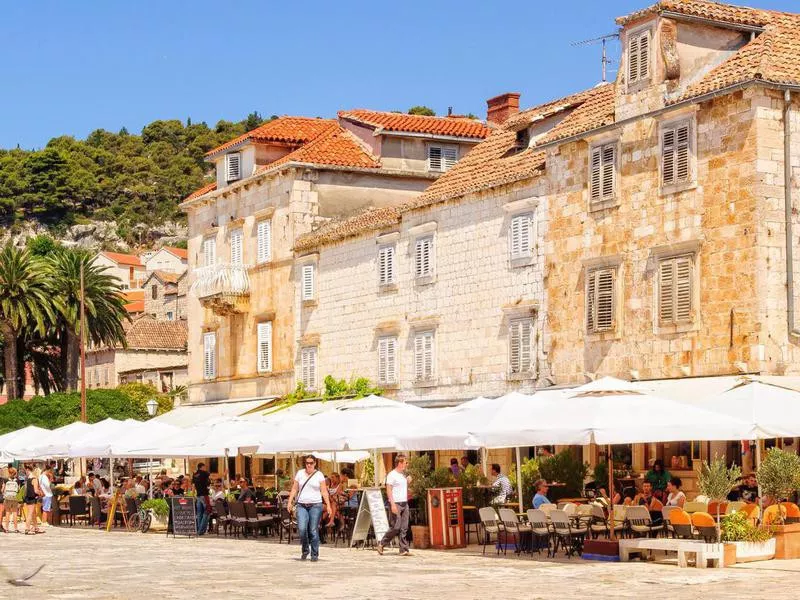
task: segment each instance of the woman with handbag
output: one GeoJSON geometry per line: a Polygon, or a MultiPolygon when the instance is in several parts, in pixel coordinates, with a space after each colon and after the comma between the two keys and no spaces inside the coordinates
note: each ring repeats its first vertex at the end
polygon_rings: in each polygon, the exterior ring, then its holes
{"type": "Polygon", "coordinates": [[[35,474],[32,465],[26,465],[25,469],[26,471],[25,490],[23,498],[26,521],[26,525],[25,534],[32,535],[45,532],[37,526],[37,500],[44,495],[40,487],[38,478],[35,474]]]}
{"type": "Polygon", "coordinates": [[[304,459],[305,468],[298,471],[295,476],[288,501],[289,507],[295,514],[298,532],[302,545],[301,561],[308,558],[310,550],[311,562],[317,562],[319,555],[319,526],[322,515],[323,501],[328,514],[332,514],[328,490],[324,475],[317,468],[317,459],[312,455],[307,455],[304,459]]]}

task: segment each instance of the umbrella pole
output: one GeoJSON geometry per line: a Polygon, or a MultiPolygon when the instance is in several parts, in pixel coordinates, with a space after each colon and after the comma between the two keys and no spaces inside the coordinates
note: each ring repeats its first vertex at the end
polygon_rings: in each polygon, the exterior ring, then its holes
{"type": "Polygon", "coordinates": [[[373,485],[378,488],[378,452],[375,448],[372,453],[373,455],[373,485]]]}
{"type": "Polygon", "coordinates": [[[488,458],[488,449],[484,447],[485,448],[481,448],[481,456],[482,472],[484,477],[488,477],[488,464],[487,466],[488,458]]]}
{"type": "Polygon", "coordinates": [[[225,448],[224,455],[225,460],[225,464],[224,471],[228,489],[231,487],[231,482],[229,468],[229,453],[228,448],[225,448]]]}
{"type": "MultiPolygon", "coordinates": [[[[758,439],[756,441],[756,474],[757,474],[761,464],[761,446],[762,440],[758,439]]],[[[759,519],[763,514],[763,497],[761,487],[758,483],[759,509],[759,519]]]]}
{"type": "Polygon", "coordinates": [[[616,539],[615,531],[614,498],[613,464],[613,458],[611,450],[611,446],[610,443],[607,447],[607,459],[608,481],[608,493],[610,501],[609,520],[609,535],[611,540],[616,539]]]}
{"type": "Polygon", "coordinates": [[[149,498],[152,499],[154,490],[153,491],[154,486],[153,465],[153,458],[149,456],[148,460],[149,468],[149,484],[148,488],[149,492],[149,498]]]}
{"type": "Polygon", "coordinates": [[[335,450],[332,457],[333,459],[334,472],[338,473],[338,467],[337,454],[335,450]]]}
{"type": "Polygon", "coordinates": [[[519,512],[523,512],[524,504],[522,483],[521,470],[521,460],[520,447],[515,447],[516,455],[516,465],[517,487],[519,507],[519,512]]]}

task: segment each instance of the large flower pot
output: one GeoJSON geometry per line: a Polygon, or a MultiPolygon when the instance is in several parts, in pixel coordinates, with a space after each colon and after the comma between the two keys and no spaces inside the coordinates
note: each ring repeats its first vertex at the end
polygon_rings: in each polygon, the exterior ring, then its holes
{"type": "Polygon", "coordinates": [[[162,532],[167,530],[167,526],[168,516],[158,517],[155,513],[151,511],[151,522],[150,526],[149,531],[155,531],[162,532]]]}
{"type": "Polygon", "coordinates": [[[800,524],[786,524],[784,525],[776,525],[772,528],[775,538],[776,546],[775,559],[795,559],[800,558],[800,524]]]}
{"type": "Polygon", "coordinates": [[[736,563],[752,562],[771,559],[775,557],[776,547],[776,538],[772,538],[765,542],[744,542],[738,541],[733,543],[736,547],[736,563]]]}
{"type": "Polygon", "coordinates": [[[412,525],[411,528],[413,544],[414,548],[419,549],[425,549],[430,548],[431,543],[430,540],[430,534],[428,526],[424,525],[412,525]]]}
{"type": "Polygon", "coordinates": [[[737,553],[736,544],[729,542],[723,543],[723,566],[728,567],[734,565],[737,561],[737,553]]]}

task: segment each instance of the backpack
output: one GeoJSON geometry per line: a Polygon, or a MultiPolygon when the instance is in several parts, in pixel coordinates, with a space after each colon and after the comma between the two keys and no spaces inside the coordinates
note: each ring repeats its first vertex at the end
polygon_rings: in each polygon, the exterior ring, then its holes
{"type": "Polygon", "coordinates": [[[19,484],[15,479],[11,479],[6,482],[4,492],[4,499],[11,500],[16,500],[18,495],[19,489],[19,484]]]}

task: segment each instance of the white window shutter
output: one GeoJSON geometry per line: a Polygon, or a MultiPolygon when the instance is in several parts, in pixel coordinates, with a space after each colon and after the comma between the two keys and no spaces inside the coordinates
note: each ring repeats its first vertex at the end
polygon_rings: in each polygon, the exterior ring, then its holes
{"type": "Polygon", "coordinates": [[[428,381],[433,379],[434,365],[434,335],[431,330],[426,332],[420,332],[416,334],[414,339],[415,361],[415,380],[420,381],[428,381]]]}
{"type": "Polygon", "coordinates": [[[258,372],[270,372],[272,369],[272,322],[266,322],[258,323],[257,328],[258,358],[258,372]]]}
{"type": "Polygon", "coordinates": [[[442,169],[446,171],[453,167],[457,161],[457,147],[443,147],[442,150],[442,169]]]}
{"type": "Polygon", "coordinates": [[[509,326],[509,360],[510,372],[515,374],[532,372],[533,354],[532,339],[533,327],[531,318],[512,320],[509,326]]]}
{"type": "Polygon", "coordinates": [[[301,372],[302,381],[306,389],[312,390],[316,389],[317,367],[317,347],[306,347],[301,350],[301,372]]]}
{"type": "Polygon", "coordinates": [[[415,243],[415,278],[423,277],[431,275],[433,271],[432,257],[433,247],[433,239],[431,235],[426,237],[418,238],[415,243]]]}
{"type": "Polygon", "coordinates": [[[204,239],[203,244],[203,264],[208,267],[216,264],[216,239],[213,237],[209,237],[204,239]]]}
{"type": "Polygon", "coordinates": [[[216,376],[216,336],[215,332],[208,332],[203,335],[204,349],[203,374],[205,379],[214,379],[216,376]]]}
{"type": "Polygon", "coordinates": [[[388,285],[394,283],[395,277],[394,258],[395,254],[395,250],[394,246],[384,246],[379,249],[378,256],[379,285],[388,285]]]}
{"type": "Polygon", "coordinates": [[[391,384],[396,383],[396,357],[397,337],[381,337],[379,340],[378,349],[379,354],[378,381],[382,384],[391,384]]]}
{"type": "Polygon", "coordinates": [[[241,228],[230,231],[230,259],[232,265],[243,265],[243,233],[241,228]]]}
{"type": "Polygon", "coordinates": [[[241,155],[238,153],[230,153],[225,155],[226,182],[230,182],[238,180],[241,178],[241,155]]]}
{"type": "Polygon", "coordinates": [[[512,259],[525,258],[532,256],[532,231],[533,215],[530,213],[512,216],[509,232],[510,255],[512,259]]]}
{"type": "Polygon", "coordinates": [[[439,171],[443,170],[443,155],[442,148],[437,146],[428,146],[428,170],[435,171],[439,171]]]}
{"type": "Polygon", "coordinates": [[[315,265],[302,265],[302,280],[301,284],[302,288],[302,300],[312,300],[315,296],[315,265]]]}
{"type": "Polygon", "coordinates": [[[271,258],[271,221],[267,220],[262,220],[257,223],[256,238],[257,236],[257,262],[261,263],[269,261],[271,258]]]}

